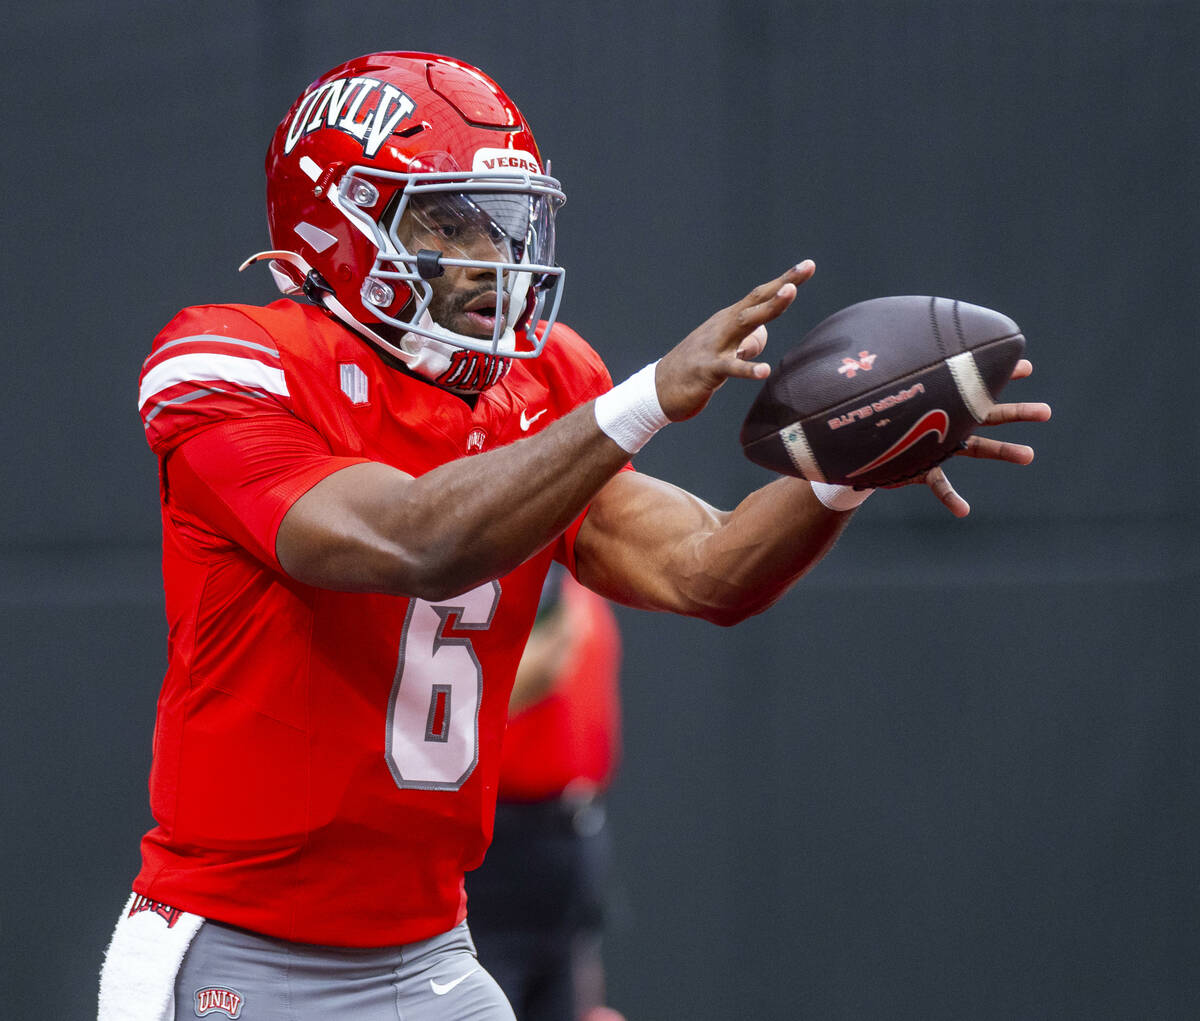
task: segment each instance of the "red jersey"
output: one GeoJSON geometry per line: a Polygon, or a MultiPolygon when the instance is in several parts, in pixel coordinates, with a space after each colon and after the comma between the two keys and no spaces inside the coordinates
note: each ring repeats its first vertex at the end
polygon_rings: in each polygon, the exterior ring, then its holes
{"type": "Polygon", "coordinates": [[[535,615],[543,578],[553,557],[573,568],[573,543],[582,515],[562,537],[509,575],[439,603],[380,594],[339,592],[302,585],[282,572],[275,555],[276,529],[297,498],[329,474],[354,463],[380,461],[417,476],[447,462],[527,436],[612,386],[596,352],[568,328],[556,325],[540,358],[520,361],[471,407],[459,397],[386,365],[372,347],[314,307],[283,300],[267,306],[208,306],[182,310],[160,334],[143,369],[139,402],[149,441],[160,461],[168,665],[158,704],[149,794],[157,825],[144,838],[135,892],[209,918],[287,940],[333,945],[380,946],[411,942],[446,931],[466,916],[462,874],[479,863],[490,840],[503,729],[515,670],[535,615]]]}
{"type": "Polygon", "coordinates": [[[562,601],[572,642],[552,692],[509,719],[504,741],[499,792],[501,800],[526,802],[553,798],[572,788],[584,793],[605,789],[613,778],[619,746],[619,684],[620,637],[616,618],[607,601],[568,577],[563,580],[562,601]]]}

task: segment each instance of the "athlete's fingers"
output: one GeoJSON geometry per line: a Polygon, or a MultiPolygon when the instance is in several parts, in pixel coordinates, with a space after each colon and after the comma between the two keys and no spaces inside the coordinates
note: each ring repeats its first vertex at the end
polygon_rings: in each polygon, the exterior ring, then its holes
{"type": "Polygon", "coordinates": [[[765,325],[759,325],[749,335],[742,340],[737,349],[736,358],[746,361],[750,361],[758,357],[765,348],[767,341],[767,330],[765,325]]]}
{"type": "Polygon", "coordinates": [[[983,424],[988,426],[1009,424],[1019,422],[1044,422],[1051,418],[1052,411],[1049,405],[1041,402],[1019,402],[1021,403],[997,404],[992,407],[984,420],[983,424]]]}
{"type": "Polygon", "coordinates": [[[959,518],[966,517],[970,511],[970,506],[954,489],[940,466],[930,469],[924,480],[934,494],[953,515],[959,518]]]}
{"type": "Polygon", "coordinates": [[[1032,375],[1033,369],[1032,363],[1027,359],[1022,358],[1016,364],[1011,375],[1010,379],[1014,380],[1026,378],[1032,375]]]}
{"type": "Polygon", "coordinates": [[[751,379],[758,380],[766,379],[770,375],[771,369],[769,363],[748,361],[737,359],[725,359],[719,365],[719,370],[725,378],[751,379]]]}
{"type": "Polygon", "coordinates": [[[738,308],[749,308],[771,301],[786,284],[798,286],[807,281],[815,273],[815,265],[812,260],[805,260],[791,267],[774,280],[758,285],[733,307],[738,308]]]}
{"type": "Polygon", "coordinates": [[[785,282],[776,293],[760,303],[746,307],[735,306],[732,310],[735,325],[728,335],[740,345],[741,341],[760,326],[778,317],[794,300],[797,292],[794,284],[785,282]]]}
{"type": "Polygon", "coordinates": [[[754,360],[764,349],[767,338],[765,324],[780,315],[796,298],[798,284],[810,278],[816,268],[810,260],[805,260],[775,279],[757,287],[739,302],[718,310],[659,360],[655,376],[660,406],[672,421],[679,421],[699,413],[714,392],[729,378],[763,380],[770,375],[770,365],[754,360]]]}
{"type": "MultiPolygon", "coordinates": [[[[716,344],[716,350],[722,353],[735,350],[739,357],[745,357],[742,346],[760,327],[782,314],[796,298],[798,284],[810,278],[815,269],[811,259],[790,268],[779,277],[755,288],[742,300],[718,312],[705,325],[704,329],[716,344]]],[[[765,333],[761,341],[765,344],[765,333]]]]}
{"type": "Polygon", "coordinates": [[[791,268],[779,277],[755,288],[743,299],[729,308],[738,328],[751,330],[779,316],[794,301],[798,286],[810,278],[815,271],[815,264],[809,259],[791,268]]]}
{"type": "Polygon", "coordinates": [[[973,435],[969,437],[962,449],[956,452],[956,456],[962,456],[1003,461],[1016,464],[1027,465],[1033,461],[1035,453],[1033,448],[1027,445],[1008,442],[973,435]]]}

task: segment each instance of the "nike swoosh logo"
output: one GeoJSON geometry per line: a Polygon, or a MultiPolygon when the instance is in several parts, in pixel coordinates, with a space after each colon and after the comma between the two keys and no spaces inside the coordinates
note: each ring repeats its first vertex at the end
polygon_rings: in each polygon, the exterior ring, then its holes
{"type": "Polygon", "coordinates": [[[845,477],[850,478],[873,469],[899,456],[929,434],[936,435],[939,443],[944,441],[949,425],[949,418],[944,410],[936,409],[927,413],[902,437],[890,448],[871,462],[850,473],[845,477]]]}
{"type": "Polygon", "coordinates": [[[473,968],[456,979],[444,984],[440,983],[433,979],[430,980],[431,987],[434,994],[440,996],[446,995],[469,977],[479,970],[478,968],[473,968]]]}
{"type": "Polygon", "coordinates": [[[545,414],[548,409],[543,408],[531,417],[527,417],[527,409],[522,409],[520,417],[520,427],[522,431],[528,431],[532,424],[536,422],[541,416],[545,414]]]}

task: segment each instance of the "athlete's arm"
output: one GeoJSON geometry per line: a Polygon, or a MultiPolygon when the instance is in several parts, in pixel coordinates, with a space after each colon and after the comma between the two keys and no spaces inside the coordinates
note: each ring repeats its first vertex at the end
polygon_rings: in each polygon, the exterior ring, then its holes
{"type": "MultiPolygon", "coordinates": [[[[590,402],[532,437],[482,455],[451,462],[417,478],[376,462],[345,467],[319,482],[293,504],[282,521],[276,539],[276,553],[283,570],[301,582],[328,588],[390,592],[430,599],[446,598],[509,572],[560,534],[628,460],[628,453],[598,428],[590,402]]],[[[795,298],[797,285],[810,278],[815,267],[807,260],[712,316],[659,361],[655,376],[660,406],[674,422],[696,415],[727,378],[763,379],[770,366],[755,361],[766,342],[765,324],[780,315],[795,298]]]]}
{"type": "MultiPolygon", "coordinates": [[[[592,502],[574,546],[579,580],[600,594],[627,605],[700,617],[721,624],[733,624],[770,606],[829,549],[853,513],[830,511],[817,499],[807,481],[781,478],[745,498],[732,512],[719,511],[694,496],[664,482],[636,473],[623,473],[609,481],[592,502]]],[[[1024,465],[1033,461],[1032,447],[972,434],[960,455],[1024,465]]],[[[1048,404],[1026,402],[993,406],[983,426],[1045,421],[1051,416],[1048,404]]],[[[970,508],[952,488],[941,465],[913,482],[926,484],[949,511],[962,518],[970,508]]],[[[1032,373],[1032,365],[1022,358],[1012,378],[1025,378],[1032,373]]]]}
{"type": "Polygon", "coordinates": [[[807,482],[783,477],[750,494],[732,511],[717,510],[695,496],[665,482],[640,473],[626,472],[610,480],[592,502],[574,545],[579,580],[599,594],[632,607],[681,613],[728,626],[767,608],[828,551],[852,514],[827,510],[816,498],[807,482]]]}
{"type": "Polygon", "coordinates": [[[568,657],[578,637],[572,629],[571,614],[565,601],[560,601],[544,617],[540,616],[534,625],[518,665],[509,702],[510,717],[547,697],[554,689],[561,676],[568,657]]]}

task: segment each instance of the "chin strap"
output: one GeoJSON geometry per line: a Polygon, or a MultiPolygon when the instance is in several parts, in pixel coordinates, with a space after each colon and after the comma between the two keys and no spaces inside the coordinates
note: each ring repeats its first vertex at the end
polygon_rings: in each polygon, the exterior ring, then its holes
{"type": "MultiPolygon", "coordinates": [[[[297,253],[281,250],[272,250],[254,254],[239,266],[239,272],[258,262],[270,259],[269,269],[279,290],[286,295],[304,294],[315,303],[325,308],[351,330],[385,350],[412,369],[417,359],[414,354],[388,342],[368,327],[356,320],[338,300],[326,281],[297,253]],[[299,284],[278,263],[284,263],[293,267],[303,276],[303,283],[299,284]]],[[[406,339],[412,334],[405,334],[406,339]]]]}

